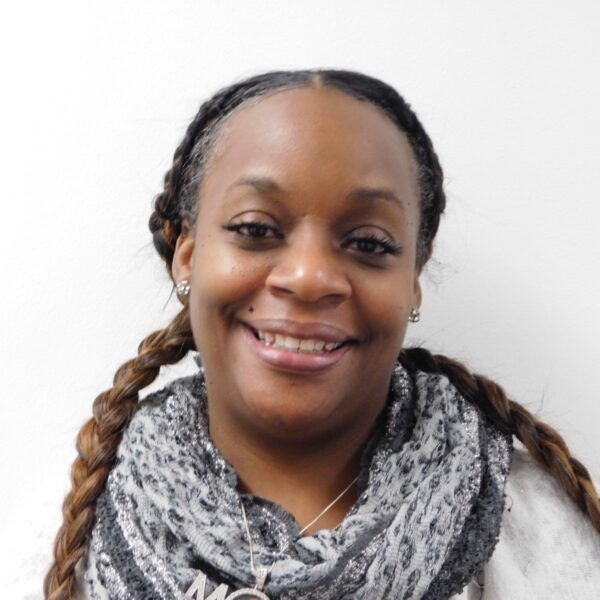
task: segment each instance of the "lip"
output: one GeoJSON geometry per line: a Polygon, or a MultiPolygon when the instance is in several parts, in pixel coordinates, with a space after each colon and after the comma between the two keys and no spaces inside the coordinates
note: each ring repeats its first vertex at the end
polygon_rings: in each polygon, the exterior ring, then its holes
{"type": "Polygon", "coordinates": [[[342,343],[350,341],[359,341],[345,331],[330,324],[318,322],[306,323],[302,323],[284,319],[257,319],[252,321],[243,321],[241,322],[255,330],[267,331],[271,333],[276,333],[300,339],[316,339],[328,342],[342,343]]]}
{"type": "Polygon", "coordinates": [[[320,354],[315,354],[304,352],[298,352],[268,345],[260,339],[257,339],[251,326],[242,322],[243,333],[246,341],[249,346],[257,355],[261,359],[269,365],[291,371],[302,373],[321,371],[334,365],[340,361],[343,357],[353,346],[353,344],[347,344],[331,352],[320,354]]]}

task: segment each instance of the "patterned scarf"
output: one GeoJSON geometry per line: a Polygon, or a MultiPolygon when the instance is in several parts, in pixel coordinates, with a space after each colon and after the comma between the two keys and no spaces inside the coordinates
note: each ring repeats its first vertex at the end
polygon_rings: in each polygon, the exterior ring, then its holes
{"type": "Polygon", "coordinates": [[[82,586],[91,599],[183,600],[193,583],[204,582],[192,597],[216,599],[251,597],[234,591],[255,586],[241,506],[242,501],[247,516],[256,566],[270,568],[264,592],[274,600],[402,599],[445,599],[461,591],[490,558],[498,539],[505,498],[504,490],[512,455],[512,437],[496,430],[473,405],[466,401],[446,377],[417,371],[409,373],[399,362],[395,364],[386,407],[363,453],[358,486],[359,498],[338,528],[300,537],[298,523],[283,507],[263,498],[237,492],[237,473],[219,452],[209,436],[205,376],[198,358],[199,373],[178,379],[142,400],[121,441],[116,464],[97,503],[95,525],[85,562],[82,586]]]}

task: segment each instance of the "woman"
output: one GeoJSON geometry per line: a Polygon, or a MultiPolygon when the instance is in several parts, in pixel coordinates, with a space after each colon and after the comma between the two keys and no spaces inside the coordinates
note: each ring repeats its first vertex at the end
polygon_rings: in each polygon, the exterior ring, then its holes
{"type": "Polygon", "coordinates": [[[430,255],[445,201],[442,170],[426,132],[411,109],[393,89],[376,79],[343,70],[269,72],[227,87],[203,104],[178,148],[149,222],[156,248],[166,263],[184,307],[170,325],[141,342],[138,356],[117,370],[113,388],[99,395],[77,441],[79,456],[72,469],[73,488],[64,503],[64,521],[55,542],[55,560],[45,580],[46,598],[130,598],[448,598],[453,596],[495,598],[591,598],[600,587],[600,503],[587,469],[572,456],[559,434],[506,396],[500,386],[449,358],[402,345],[408,324],[419,320],[420,274],[430,255]],[[198,373],[176,380],[138,403],[138,392],[154,380],[161,366],[178,362],[191,350],[198,350],[198,373]],[[514,449],[514,436],[527,448],[514,449]]]}

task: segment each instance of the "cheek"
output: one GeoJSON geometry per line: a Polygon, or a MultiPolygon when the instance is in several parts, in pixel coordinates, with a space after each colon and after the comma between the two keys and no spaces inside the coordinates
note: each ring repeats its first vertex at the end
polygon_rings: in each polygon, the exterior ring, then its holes
{"type": "Polygon", "coordinates": [[[354,286],[355,300],[363,317],[369,324],[369,329],[384,338],[393,339],[398,342],[402,341],[406,329],[408,316],[412,307],[413,287],[413,280],[410,274],[396,274],[392,277],[371,278],[368,285],[358,285],[354,286]]]}
{"type": "Polygon", "coordinates": [[[242,303],[248,302],[251,298],[262,286],[266,276],[266,265],[264,261],[241,253],[228,245],[213,243],[209,240],[202,245],[194,258],[192,293],[189,301],[201,312],[209,313],[208,317],[214,316],[215,310],[226,315],[240,310],[242,303]]]}
{"type": "Polygon", "coordinates": [[[264,269],[258,261],[243,260],[241,256],[225,245],[205,242],[195,256],[192,277],[192,287],[189,300],[190,320],[196,347],[207,365],[221,362],[219,357],[227,352],[229,339],[235,325],[236,318],[248,314],[248,307],[253,304],[253,299],[262,286],[265,278],[264,269]]]}

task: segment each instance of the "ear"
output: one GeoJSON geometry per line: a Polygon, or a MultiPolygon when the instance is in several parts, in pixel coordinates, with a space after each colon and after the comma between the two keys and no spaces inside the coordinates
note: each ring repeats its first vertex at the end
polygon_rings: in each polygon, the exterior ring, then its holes
{"type": "Polygon", "coordinates": [[[193,269],[194,247],[195,243],[194,232],[188,220],[186,218],[182,223],[182,229],[180,234],[177,239],[173,259],[171,271],[175,282],[179,282],[185,279],[190,280],[193,269]]]}
{"type": "Polygon", "coordinates": [[[414,299],[414,303],[412,308],[419,308],[422,303],[422,291],[419,277],[419,273],[415,272],[414,279],[413,289],[414,299]]]}

